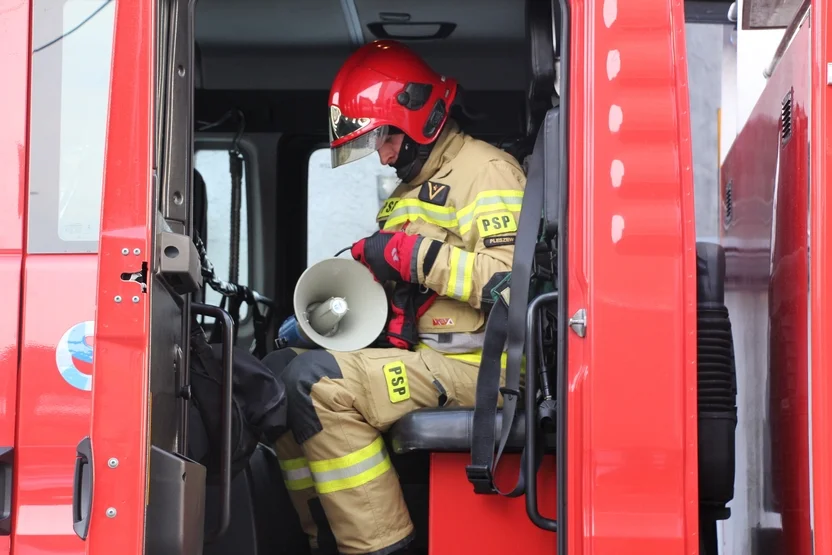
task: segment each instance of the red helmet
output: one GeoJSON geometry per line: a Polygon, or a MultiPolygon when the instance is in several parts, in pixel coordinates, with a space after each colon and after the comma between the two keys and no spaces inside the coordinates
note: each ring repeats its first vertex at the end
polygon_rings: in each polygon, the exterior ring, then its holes
{"type": "Polygon", "coordinates": [[[378,150],[390,133],[403,132],[418,144],[429,144],[436,140],[448,116],[448,111],[457,94],[457,81],[435,72],[409,48],[398,42],[390,40],[379,40],[363,46],[350,56],[336,75],[330,92],[329,103],[330,116],[329,129],[333,168],[362,158],[378,150]]]}

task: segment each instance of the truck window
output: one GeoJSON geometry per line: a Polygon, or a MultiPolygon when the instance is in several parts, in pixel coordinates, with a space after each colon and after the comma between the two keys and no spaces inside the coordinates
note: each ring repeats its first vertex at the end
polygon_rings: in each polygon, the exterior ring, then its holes
{"type": "MultiPolygon", "coordinates": [[[[206,248],[208,257],[211,261],[219,278],[228,281],[230,277],[231,213],[231,182],[228,150],[221,149],[201,149],[195,151],[195,167],[205,180],[207,192],[207,235],[206,248]]],[[[239,244],[239,266],[236,284],[249,285],[248,219],[247,214],[247,188],[245,166],[244,162],[243,169],[241,200],[239,244]]],[[[205,303],[218,306],[221,300],[221,295],[207,286],[205,303]]],[[[248,305],[244,302],[240,309],[241,322],[247,314],[248,305]]],[[[206,318],[205,322],[212,322],[213,318],[206,318]]]]}
{"type": "Polygon", "coordinates": [[[98,244],[114,21],[115,3],[98,0],[35,0],[33,7],[33,54],[31,84],[29,188],[28,209],[28,251],[38,253],[97,252],[98,244]]]}
{"type": "Polygon", "coordinates": [[[383,202],[394,189],[398,181],[394,169],[380,164],[378,155],[373,154],[352,163],[332,169],[329,148],[323,148],[313,152],[309,159],[308,174],[307,251],[307,266],[329,257],[358,240],[371,234],[379,229],[375,219],[383,202]]]}

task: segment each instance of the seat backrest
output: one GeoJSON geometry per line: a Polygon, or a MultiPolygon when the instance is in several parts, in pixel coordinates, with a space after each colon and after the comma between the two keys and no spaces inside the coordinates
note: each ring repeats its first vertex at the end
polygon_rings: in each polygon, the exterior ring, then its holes
{"type": "Polygon", "coordinates": [[[557,103],[555,86],[556,74],[556,53],[553,33],[551,0],[526,0],[525,12],[527,53],[526,62],[527,84],[525,114],[524,136],[512,140],[509,146],[502,147],[518,159],[528,172],[529,156],[533,149],[540,125],[547,112],[557,103]]]}
{"type": "Polygon", "coordinates": [[[526,37],[529,54],[527,58],[528,87],[527,96],[527,115],[526,126],[527,136],[534,137],[541,122],[546,113],[555,103],[556,57],[555,38],[553,33],[552,10],[551,0],[526,0],[526,37]]]}
{"type": "Polygon", "coordinates": [[[546,112],[535,137],[535,151],[526,159],[528,179],[543,179],[543,209],[544,229],[550,237],[557,231],[559,219],[560,187],[560,167],[562,154],[560,136],[560,106],[554,106],[546,112]]]}

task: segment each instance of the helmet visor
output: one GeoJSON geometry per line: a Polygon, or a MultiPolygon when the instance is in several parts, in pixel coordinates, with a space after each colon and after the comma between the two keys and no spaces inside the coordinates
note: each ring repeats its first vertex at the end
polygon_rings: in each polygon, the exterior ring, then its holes
{"type": "Polygon", "coordinates": [[[385,142],[389,134],[389,126],[383,125],[360,135],[357,137],[341,145],[331,148],[331,163],[333,168],[352,162],[365,157],[377,151],[385,142]]]}

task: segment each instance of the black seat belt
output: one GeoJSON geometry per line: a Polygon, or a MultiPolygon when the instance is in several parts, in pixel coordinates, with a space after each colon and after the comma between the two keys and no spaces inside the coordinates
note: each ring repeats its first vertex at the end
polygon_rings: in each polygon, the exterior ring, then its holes
{"type": "Polygon", "coordinates": [[[471,464],[466,467],[466,473],[476,493],[496,493],[510,497],[520,496],[525,490],[524,469],[527,449],[523,448],[521,468],[516,485],[510,492],[502,492],[494,485],[493,476],[506,445],[513,424],[520,393],[520,372],[526,332],[526,312],[532,275],[532,268],[541,225],[543,211],[545,132],[548,127],[545,120],[539,129],[531,157],[516,239],[510,282],[510,297],[507,308],[503,298],[499,297],[492,308],[486,325],[485,340],[476,389],[476,400],[472,425],[471,464]],[[500,438],[495,458],[494,445],[498,392],[502,393],[504,399],[500,438]],[[507,342],[507,360],[504,389],[499,387],[502,351],[507,342]]]}

